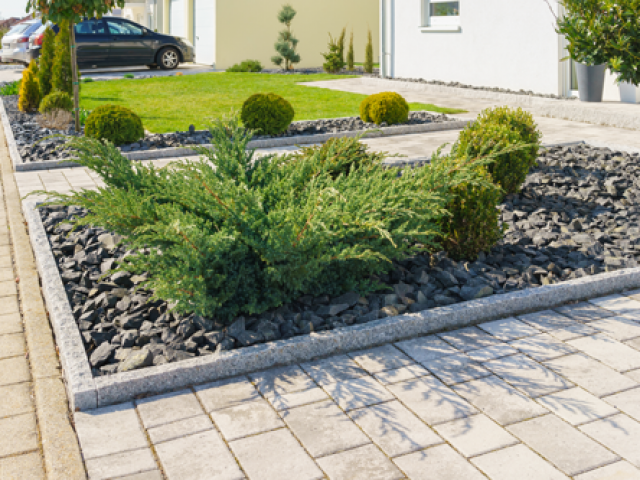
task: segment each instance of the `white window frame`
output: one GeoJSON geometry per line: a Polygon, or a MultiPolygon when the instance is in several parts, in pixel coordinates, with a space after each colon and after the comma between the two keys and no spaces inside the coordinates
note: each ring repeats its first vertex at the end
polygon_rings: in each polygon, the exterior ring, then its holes
{"type": "Polygon", "coordinates": [[[435,17],[430,15],[431,5],[439,3],[448,3],[452,1],[456,1],[460,4],[462,0],[422,0],[422,24],[420,28],[424,32],[459,32],[461,29],[460,15],[454,16],[435,17]]]}

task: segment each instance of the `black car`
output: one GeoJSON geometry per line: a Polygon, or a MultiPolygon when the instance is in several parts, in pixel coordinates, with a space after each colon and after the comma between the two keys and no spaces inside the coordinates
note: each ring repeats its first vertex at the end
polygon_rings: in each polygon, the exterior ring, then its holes
{"type": "Polygon", "coordinates": [[[173,69],[183,62],[193,62],[195,58],[193,45],[187,39],[157,33],[131,21],[116,17],[105,17],[101,19],[85,20],[75,25],[78,67],[85,69],[90,68],[146,65],[150,68],[173,69]]]}

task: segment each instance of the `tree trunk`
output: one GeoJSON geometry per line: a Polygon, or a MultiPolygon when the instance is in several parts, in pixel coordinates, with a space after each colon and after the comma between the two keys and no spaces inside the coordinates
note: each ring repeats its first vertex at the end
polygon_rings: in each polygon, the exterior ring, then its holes
{"type": "Polygon", "coordinates": [[[70,43],[72,71],[73,94],[74,98],[74,109],[75,131],[79,133],[81,129],[79,115],[79,89],[78,74],[76,50],[75,32],[74,23],[69,21],[70,35],[70,43]]]}

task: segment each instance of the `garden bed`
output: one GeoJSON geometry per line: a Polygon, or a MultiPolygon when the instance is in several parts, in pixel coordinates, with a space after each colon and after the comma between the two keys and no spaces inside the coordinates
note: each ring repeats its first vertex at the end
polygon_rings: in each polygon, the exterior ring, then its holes
{"type": "Polygon", "coordinates": [[[94,375],[99,376],[221,353],[225,351],[336,329],[348,329],[357,324],[378,323],[386,318],[547,285],[637,266],[640,255],[640,189],[637,184],[640,172],[640,155],[587,146],[552,147],[539,158],[539,166],[531,171],[520,194],[508,196],[501,206],[501,218],[506,227],[504,239],[488,253],[471,262],[450,260],[444,253],[419,255],[396,264],[392,273],[379,278],[389,289],[364,297],[352,292],[335,298],[307,295],[288,305],[255,317],[238,317],[229,327],[201,317],[176,315],[168,312],[166,302],[150,300],[151,293],[136,287],[145,277],[118,273],[102,278],[104,273],[115,266],[127,252],[126,244],[118,246],[120,238],[100,228],[86,228],[71,232],[66,220],[83,212],[78,208],[47,207],[40,210],[44,227],[94,375]]]}

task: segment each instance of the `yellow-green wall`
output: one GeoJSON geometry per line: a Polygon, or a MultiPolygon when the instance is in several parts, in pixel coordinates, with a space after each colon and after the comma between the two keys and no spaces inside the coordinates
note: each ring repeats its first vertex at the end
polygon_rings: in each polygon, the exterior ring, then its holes
{"type": "Polygon", "coordinates": [[[379,0],[217,0],[216,51],[216,68],[225,69],[234,64],[247,59],[259,60],[265,68],[275,68],[270,59],[276,53],[273,46],[277,39],[278,33],[284,26],[278,22],[277,15],[283,4],[290,3],[298,12],[292,23],[293,34],[299,39],[298,50],[301,56],[301,62],[296,67],[320,67],[324,61],[321,52],[327,52],[328,32],[337,37],[343,27],[347,27],[347,48],[350,31],[354,31],[354,48],[356,62],[363,62],[368,29],[372,32],[374,51],[374,61],[378,62],[379,40],[379,0]]]}

